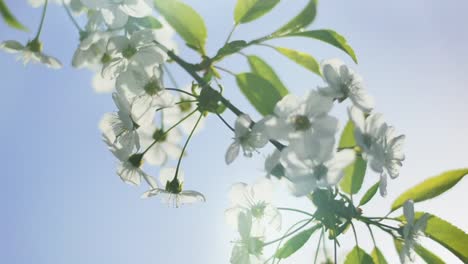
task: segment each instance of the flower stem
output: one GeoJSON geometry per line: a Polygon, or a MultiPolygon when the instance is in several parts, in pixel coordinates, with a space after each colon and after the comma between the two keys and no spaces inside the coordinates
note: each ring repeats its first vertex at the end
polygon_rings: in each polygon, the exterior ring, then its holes
{"type": "MultiPolygon", "coordinates": [[[[189,142],[201,119],[202,119],[203,115],[204,114],[200,113],[199,117],[196,122],[185,143],[181,152],[177,165],[175,174],[175,178],[177,178],[181,162],[182,159],[189,142]]],[[[197,108],[196,110],[198,110],[197,108]]]]}
{"type": "Polygon", "coordinates": [[[235,130],[222,116],[218,113],[215,114],[219,117],[219,118],[230,130],[234,132],[235,130]]]}
{"type": "Polygon", "coordinates": [[[44,6],[42,12],[41,18],[38,30],[34,39],[34,40],[38,40],[40,36],[42,29],[46,14],[48,4],[48,0],[45,0],[44,6]]]}
{"type": "Polygon", "coordinates": [[[288,237],[299,231],[309,224],[309,223],[313,221],[314,218],[311,218],[305,223],[299,227],[289,233],[288,233],[283,236],[279,238],[263,244],[265,245],[263,246],[267,246],[269,245],[277,242],[283,240],[283,239],[288,237]]]}
{"type": "Polygon", "coordinates": [[[177,82],[173,75],[169,69],[166,65],[167,64],[163,64],[163,67],[166,72],[167,73],[170,80],[173,85],[177,88],[179,88],[180,87],[177,82]]]}
{"type": "Polygon", "coordinates": [[[238,24],[236,22],[232,28],[229,34],[228,35],[228,36],[225,41],[224,45],[226,45],[230,40],[233,34],[236,29],[238,24]]]}
{"type": "Polygon", "coordinates": [[[165,90],[175,91],[181,93],[194,97],[198,97],[197,96],[193,94],[183,90],[176,88],[165,88],[165,90]]]}
{"type": "MultiPolygon", "coordinates": [[[[162,136],[164,136],[168,133],[174,128],[187,119],[193,114],[197,111],[199,110],[197,109],[196,109],[190,113],[186,116],[180,120],[164,132],[162,136]]],[[[158,139],[155,139],[142,153],[142,155],[145,155],[150,148],[154,146],[158,141],[158,139]]]]}
{"type": "Polygon", "coordinates": [[[79,25],[71,13],[68,7],[65,3],[65,0],[62,0],[62,4],[65,10],[67,15],[76,28],[80,33],[84,31],[83,30],[79,25]]]}
{"type": "Polygon", "coordinates": [[[301,213],[312,217],[316,217],[312,214],[308,213],[308,212],[297,209],[291,208],[278,207],[277,209],[280,210],[287,211],[291,211],[301,213]]]}
{"type": "Polygon", "coordinates": [[[315,264],[317,263],[318,254],[320,247],[321,241],[322,243],[323,235],[325,233],[321,232],[318,243],[317,242],[317,247],[315,252],[314,263],[315,264]]]}
{"type": "MultiPolygon", "coordinates": [[[[244,114],[240,109],[235,106],[228,100],[224,97],[217,91],[211,87],[209,83],[197,74],[196,70],[195,70],[193,65],[185,61],[173,52],[163,45],[156,41],[152,41],[165,52],[167,53],[169,57],[182,67],[188,74],[194,78],[196,82],[200,85],[202,89],[209,89],[213,91],[213,94],[216,94],[220,102],[224,104],[229,110],[238,116],[244,114]]],[[[279,142],[275,140],[269,140],[278,150],[282,150],[285,146],[279,142]]],[[[251,126],[255,124],[252,120],[251,126]]]]}

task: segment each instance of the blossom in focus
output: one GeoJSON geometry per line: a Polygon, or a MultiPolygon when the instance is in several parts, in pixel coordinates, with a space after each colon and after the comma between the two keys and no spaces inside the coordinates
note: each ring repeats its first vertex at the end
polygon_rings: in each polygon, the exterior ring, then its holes
{"type": "Polygon", "coordinates": [[[178,208],[180,205],[189,204],[206,201],[204,195],[199,192],[191,190],[183,190],[184,177],[184,173],[182,171],[178,171],[176,176],[176,168],[164,168],[160,170],[160,181],[163,186],[165,186],[164,189],[154,188],[146,192],[142,196],[142,198],[146,198],[154,196],[160,196],[163,202],[178,208]]]}
{"type": "Polygon", "coordinates": [[[418,220],[415,220],[414,203],[411,199],[405,202],[403,209],[407,224],[403,228],[403,247],[400,252],[400,259],[402,263],[414,262],[415,258],[414,253],[414,248],[418,243],[417,238],[424,233],[430,215],[426,213],[421,216],[418,220]]]}
{"type": "Polygon", "coordinates": [[[334,136],[338,127],[338,120],[328,114],[333,105],[333,100],[329,97],[324,96],[315,91],[310,91],[302,98],[289,94],[282,98],[276,105],[274,111],[274,115],[266,117],[263,121],[265,128],[264,128],[270,139],[296,141],[300,141],[318,136],[323,136],[327,137],[334,136]]]}
{"type": "Polygon", "coordinates": [[[259,131],[259,126],[255,125],[251,128],[252,121],[249,116],[244,114],[237,117],[235,124],[235,133],[234,142],[229,146],[225,156],[225,161],[228,165],[233,162],[239,154],[240,148],[242,148],[245,157],[251,157],[253,152],[257,149],[264,147],[268,143],[268,139],[263,131],[259,131]]]}
{"type": "Polygon", "coordinates": [[[358,145],[362,151],[363,158],[367,160],[372,170],[380,174],[381,179],[380,192],[382,196],[386,196],[387,173],[392,178],[396,178],[399,174],[400,167],[402,166],[402,162],[405,158],[403,151],[405,135],[396,135],[395,129],[385,123],[381,114],[377,113],[373,113],[366,117],[362,111],[355,107],[350,107],[348,110],[350,117],[355,126],[355,138],[358,145]]]}
{"type": "Polygon", "coordinates": [[[364,112],[370,112],[374,106],[374,99],[368,94],[363,85],[362,78],[351,69],[346,66],[343,62],[337,59],[332,59],[330,60],[325,60],[321,65],[322,73],[324,80],[328,85],[328,86],[319,89],[320,93],[340,101],[340,102],[348,98],[352,101],[354,105],[364,112]]]}
{"type": "Polygon", "coordinates": [[[273,195],[273,185],[271,181],[267,179],[261,179],[254,184],[250,186],[244,183],[237,183],[232,186],[229,192],[229,196],[231,207],[225,211],[226,220],[228,224],[235,228],[239,226],[238,220],[241,213],[245,213],[252,216],[252,223],[251,232],[253,235],[262,236],[264,233],[266,227],[271,227],[275,230],[279,231],[281,227],[281,215],[276,207],[272,205],[273,195]]]}
{"type": "Polygon", "coordinates": [[[0,49],[8,53],[19,54],[18,59],[22,60],[25,65],[30,62],[39,63],[43,64],[50,68],[57,69],[61,68],[62,66],[61,62],[57,59],[51,56],[42,53],[42,43],[37,39],[33,39],[35,40],[30,41],[24,46],[20,43],[16,41],[12,40],[8,40],[0,43],[0,49]]]}

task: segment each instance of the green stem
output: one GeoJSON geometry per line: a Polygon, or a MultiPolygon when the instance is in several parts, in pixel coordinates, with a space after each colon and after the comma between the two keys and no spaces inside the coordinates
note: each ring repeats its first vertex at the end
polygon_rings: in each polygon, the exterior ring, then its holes
{"type": "MultiPolygon", "coordinates": [[[[350,222],[353,232],[353,234],[355,239],[356,247],[359,248],[359,245],[357,235],[354,224],[353,224],[351,220],[350,222]]],[[[360,264],[361,262],[361,255],[359,250],[357,251],[358,253],[358,258],[360,264]]]]}
{"type": "MultiPolygon", "coordinates": [[[[196,122],[185,143],[181,152],[177,165],[175,174],[175,178],[177,178],[181,162],[182,159],[189,142],[201,119],[202,119],[203,115],[204,114],[200,113],[199,117],[196,122]]],[[[196,110],[198,110],[197,108],[196,110]]]]}
{"type": "Polygon", "coordinates": [[[318,254],[320,247],[321,242],[323,237],[323,232],[321,232],[318,243],[317,242],[317,247],[315,252],[314,263],[315,264],[317,263],[318,254]]]}
{"type": "MultiPolygon", "coordinates": [[[[174,128],[187,119],[193,114],[197,111],[199,110],[197,109],[196,109],[190,113],[186,116],[180,120],[164,132],[162,135],[163,136],[167,134],[169,132],[174,128]]],[[[155,145],[158,141],[158,139],[155,139],[142,153],[142,155],[145,155],[149,149],[155,145]]]]}
{"type": "Polygon", "coordinates": [[[235,132],[235,130],[222,116],[218,113],[215,114],[219,117],[219,118],[231,131],[235,132]]]}
{"type": "Polygon", "coordinates": [[[177,82],[175,78],[174,77],[174,76],[169,69],[164,63],[163,66],[163,67],[166,72],[167,73],[170,80],[173,85],[177,88],[179,88],[180,87],[177,82]]]}
{"type": "Polygon", "coordinates": [[[373,242],[375,248],[377,248],[377,247],[374,235],[372,230],[369,224],[366,224],[366,225],[368,229],[373,242]]]}
{"type": "Polygon", "coordinates": [[[165,90],[174,91],[188,95],[196,98],[197,96],[193,94],[183,90],[176,88],[165,88],[165,90]]]}
{"type": "Polygon", "coordinates": [[[238,24],[236,22],[232,28],[229,34],[228,35],[227,39],[225,41],[224,45],[226,45],[228,43],[232,36],[234,32],[237,27],[238,24]]]}
{"type": "MultiPolygon", "coordinates": [[[[238,116],[244,114],[240,109],[235,106],[228,100],[224,97],[217,91],[210,86],[204,79],[199,76],[193,68],[193,65],[188,63],[182,59],[173,52],[163,45],[156,41],[152,41],[165,52],[167,53],[169,57],[182,67],[186,72],[194,78],[196,82],[200,85],[202,89],[211,89],[216,96],[218,97],[219,101],[223,103],[229,110],[238,116]]],[[[278,150],[282,150],[285,146],[279,142],[275,140],[269,140],[278,150]]],[[[255,124],[253,121],[251,125],[255,124]]]]}
{"type": "Polygon", "coordinates": [[[62,0],[62,4],[65,10],[67,15],[72,22],[76,28],[80,33],[84,31],[83,30],[79,25],[71,13],[68,7],[65,3],[65,0],[62,0]]]}
{"type": "Polygon", "coordinates": [[[308,212],[297,209],[291,208],[278,207],[277,209],[280,210],[287,211],[291,211],[301,213],[312,217],[316,217],[312,214],[308,213],[308,212]]]}
{"type": "Polygon", "coordinates": [[[236,74],[233,72],[225,68],[218,66],[214,66],[214,68],[215,68],[224,72],[225,72],[234,77],[236,77],[236,74]]]}
{"type": "Polygon", "coordinates": [[[279,238],[269,242],[265,243],[264,242],[264,247],[277,242],[283,240],[283,239],[288,237],[302,229],[306,226],[311,222],[313,221],[313,218],[311,218],[305,223],[291,232],[286,234],[283,236],[279,238]]]}
{"type": "Polygon", "coordinates": [[[42,29],[46,14],[48,4],[48,0],[45,0],[44,6],[42,12],[42,14],[39,27],[36,35],[34,39],[34,40],[38,40],[40,36],[42,29]]]}

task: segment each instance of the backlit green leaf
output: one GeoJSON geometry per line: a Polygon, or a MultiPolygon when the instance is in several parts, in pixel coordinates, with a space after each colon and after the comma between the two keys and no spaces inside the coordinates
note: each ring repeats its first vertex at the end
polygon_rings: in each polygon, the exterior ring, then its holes
{"type": "Polygon", "coordinates": [[[250,22],[264,15],[276,6],[279,2],[279,0],[238,0],[235,8],[234,15],[234,19],[236,24],[250,22]]]}
{"type": "Polygon", "coordinates": [[[422,246],[418,244],[417,244],[414,249],[415,251],[426,263],[431,264],[444,264],[446,263],[442,260],[436,255],[422,246]]]}
{"type": "Polygon", "coordinates": [[[354,163],[345,168],[345,175],[341,181],[340,186],[343,191],[349,194],[354,194],[358,193],[362,186],[363,181],[366,171],[367,163],[361,156],[357,156],[354,163]]]}
{"type": "Polygon", "coordinates": [[[282,97],[280,93],[274,85],[273,85],[267,80],[253,73],[243,73],[236,75],[236,81],[240,89],[250,102],[256,109],[260,114],[265,115],[272,114],[276,104],[282,97]]]}
{"type": "Polygon", "coordinates": [[[412,200],[416,202],[427,200],[437,196],[443,193],[451,188],[459,182],[464,176],[468,174],[468,169],[464,168],[466,169],[461,169],[445,172],[437,176],[428,179],[408,190],[401,195],[394,201],[390,210],[394,211],[402,206],[408,200],[412,200]]]}
{"type": "MultiPolygon", "coordinates": [[[[357,58],[353,49],[349,45],[344,37],[332,30],[326,29],[319,30],[315,30],[286,34],[277,37],[288,37],[297,36],[311,38],[319,40],[334,46],[342,50],[346,53],[357,63],[357,58]]],[[[271,37],[276,37],[275,35],[271,37]]]]}
{"type": "Polygon", "coordinates": [[[194,9],[178,0],[154,0],[155,7],[167,21],[184,40],[188,45],[204,55],[206,49],[204,48],[207,36],[207,30],[203,19],[194,9]]]}
{"type": "Polygon", "coordinates": [[[355,127],[352,121],[350,120],[349,120],[346,125],[341,135],[338,148],[340,149],[347,148],[354,148],[356,145],[355,137],[354,136],[354,131],[355,127]]]}
{"type": "Polygon", "coordinates": [[[0,0],[0,13],[6,24],[7,23],[10,27],[14,27],[13,28],[25,31],[28,31],[28,29],[18,21],[15,17],[11,12],[3,0],[0,0]]]}
{"type": "Polygon", "coordinates": [[[260,57],[251,55],[247,57],[252,72],[257,75],[269,81],[277,90],[280,94],[282,96],[284,96],[289,93],[286,87],[285,87],[280,79],[272,68],[263,60],[260,57]]]}
{"type": "Polygon", "coordinates": [[[286,24],[279,29],[275,31],[272,35],[277,36],[284,34],[286,34],[292,32],[296,32],[306,27],[311,24],[314,20],[316,16],[317,10],[317,0],[310,0],[308,4],[299,14],[286,24]]]}
{"type": "Polygon", "coordinates": [[[377,192],[377,191],[379,188],[380,181],[379,181],[368,189],[368,190],[361,199],[359,203],[359,206],[365,205],[367,203],[374,197],[377,192]]]}
{"type": "Polygon", "coordinates": [[[380,250],[379,250],[376,246],[372,252],[371,251],[371,256],[375,264],[387,264],[387,262],[384,256],[380,250]]]}
{"type": "Polygon", "coordinates": [[[354,247],[352,251],[347,254],[344,264],[374,264],[372,257],[363,250],[360,248],[356,246],[357,247],[354,247]]]}
{"type": "Polygon", "coordinates": [[[317,62],[315,58],[310,55],[306,53],[286,48],[280,47],[276,47],[275,49],[280,53],[285,56],[307,69],[316,74],[320,76],[321,76],[320,67],[319,63],[317,62]]]}
{"type": "Polygon", "coordinates": [[[279,248],[275,254],[275,258],[283,259],[288,257],[304,246],[314,232],[320,228],[321,228],[321,225],[317,225],[309,229],[303,231],[294,236],[290,239],[280,248],[279,248]]]}
{"type": "Polygon", "coordinates": [[[221,49],[219,49],[216,55],[213,59],[215,61],[221,60],[222,58],[227,56],[238,52],[249,45],[250,44],[243,40],[237,40],[225,44],[221,49]]]}
{"type": "MultiPolygon", "coordinates": [[[[446,248],[459,258],[464,263],[468,263],[468,234],[461,230],[457,227],[442,219],[436,216],[431,215],[427,223],[426,228],[424,232],[428,237],[437,242],[441,245],[446,248]]],[[[415,215],[415,219],[419,219],[424,213],[418,211],[415,215]]]]}

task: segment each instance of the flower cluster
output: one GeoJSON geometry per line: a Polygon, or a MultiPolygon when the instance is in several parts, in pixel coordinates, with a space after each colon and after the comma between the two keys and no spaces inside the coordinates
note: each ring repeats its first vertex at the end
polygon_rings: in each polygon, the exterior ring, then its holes
{"type": "Polygon", "coordinates": [[[255,124],[245,115],[238,116],[235,126],[235,136],[234,143],[229,146],[226,156],[226,163],[230,163],[237,157],[240,146],[244,151],[244,156],[251,157],[253,151],[266,145],[268,140],[274,140],[282,143],[284,147],[276,150],[266,159],[265,168],[268,174],[277,176],[289,186],[292,194],[296,196],[306,196],[318,188],[326,188],[334,186],[342,179],[344,169],[355,161],[357,156],[361,156],[369,165],[371,169],[380,174],[380,191],[382,196],[386,195],[387,175],[393,178],[397,177],[404,158],[403,149],[404,135],[397,135],[394,128],[385,122],[382,115],[373,111],[374,105],[373,99],[367,94],[361,77],[339,60],[333,59],[324,61],[321,66],[323,78],[326,85],[315,90],[308,91],[304,96],[300,97],[291,94],[284,97],[276,105],[273,114],[264,118],[255,124]],[[356,140],[356,145],[347,149],[339,149],[336,145],[336,135],[339,129],[338,120],[330,114],[335,103],[349,99],[353,103],[348,109],[349,117],[354,125],[354,136],[356,140]]]}

